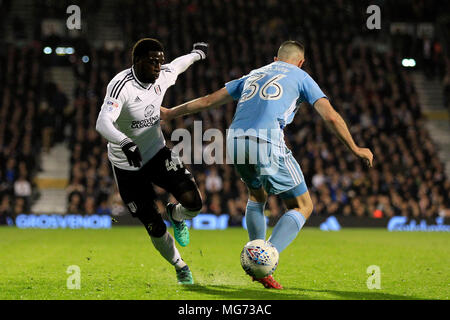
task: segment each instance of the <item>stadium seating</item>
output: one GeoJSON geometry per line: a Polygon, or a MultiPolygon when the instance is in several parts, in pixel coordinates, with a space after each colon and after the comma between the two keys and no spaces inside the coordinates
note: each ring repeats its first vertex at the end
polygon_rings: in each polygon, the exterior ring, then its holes
{"type": "MultiPolygon", "coordinates": [[[[369,30],[362,28],[366,20],[364,2],[349,1],[326,2],[286,0],[281,7],[277,1],[152,1],[122,0],[116,4],[117,21],[126,33],[126,49],[109,51],[92,43],[89,49],[92,63],[84,64],[78,59],[73,65],[77,88],[73,94],[75,108],[70,123],[73,129],[69,144],[72,151],[68,213],[105,212],[123,213],[106,154],[106,142],[95,130],[95,123],[108,83],[116,73],[130,66],[130,49],[134,42],[143,37],[156,37],[163,43],[168,61],[188,52],[195,41],[208,41],[211,45],[207,60],[194,65],[178,78],[177,84],[168,90],[163,105],[170,107],[218,89],[228,81],[246,74],[252,69],[271,62],[279,44],[285,39],[296,39],[304,42],[306,49],[306,69],[328,95],[333,105],[345,118],[357,143],[371,148],[374,153],[374,169],[368,170],[330,133],[311,106],[304,105],[286,131],[287,142],[301,166],[313,199],[315,215],[351,215],[373,217],[400,215],[419,217],[434,217],[443,214],[445,208],[450,208],[450,182],[438,157],[436,147],[424,126],[424,120],[410,74],[400,65],[399,52],[384,50],[364,40],[365,35],[376,42],[369,30]],[[132,5],[140,10],[125,10],[132,5]]],[[[230,213],[232,223],[239,224],[246,208],[246,188],[230,165],[188,165],[194,174],[205,201],[202,212],[230,213]]],[[[163,124],[164,133],[169,145],[172,131],[179,127],[193,131],[193,120],[203,120],[203,129],[216,128],[224,132],[231,122],[235,106],[231,103],[219,109],[163,124]]],[[[26,114],[31,124],[36,117],[29,116],[31,110],[39,114],[39,89],[22,83],[24,100],[35,109],[27,107],[26,114]]],[[[16,52],[2,57],[2,71],[8,65],[30,63],[37,83],[40,75],[36,60],[27,60],[16,52]]],[[[33,139],[39,139],[39,126],[24,125],[16,145],[26,145],[25,141],[30,141],[32,148],[38,148],[33,139]]],[[[6,109],[24,113],[23,99],[14,101],[12,91],[15,85],[11,83],[2,94],[6,109]]],[[[20,154],[11,156],[2,149],[2,181],[12,184],[15,180],[3,180],[9,169],[5,167],[13,161],[20,164],[20,154]]],[[[278,217],[283,209],[281,202],[272,195],[268,200],[267,216],[278,217]]],[[[16,116],[11,111],[12,122],[2,116],[0,123],[0,145],[5,146],[6,136],[16,116]]],[[[450,90],[449,59],[441,57],[437,63],[447,63],[447,73],[441,74],[447,93],[447,103],[450,109],[450,90]]],[[[159,209],[163,212],[165,202],[174,199],[160,188],[155,189],[160,196],[159,209]]],[[[434,14],[414,7],[411,11],[425,15],[434,14]]],[[[23,82],[23,78],[2,74],[0,76],[23,82]]],[[[33,164],[28,169],[28,174],[37,167],[33,164]]]]}
{"type": "MultiPolygon", "coordinates": [[[[371,147],[375,156],[375,168],[369,172],[350,154],[341,143],[326,130],[323,123],[310,106],[302,107],[293,124],[287,128],[287,139],[303,170],[315,204],[315,213],[323,215],[336,214],[374,217],[400,215],[423,217],[437,216],[441,210],[449,206],[449,184],[437,155],[435,147],[423,125],[424,121],[410,75],[399,65],[398,57],[392,52],[380,52],[355,40],[356,35],[361,36],[361,30],[355,27],[364,20],[358,4],[348,5],[341,16],[335,16],[333,7],[322,11],[309,2],[308,16],[295,1],[287,1],[285,6],[277,7],[277,2],[212,1],[202,5],[197,1],[157,1],[139,10],[123,11],[124,7],[138,5],[138,1],[124,1],[116,8],[127,17],[121,21],[133,41],[145,36],[158,37],[166,47],[166,57],[170,60],[189,51],[192,43],[198,40],[208,40],[212,45],[207,61],[192,66],[167,93],[164,105],[172,106],[220,88],[226,82],[272,60],[280,41],[294,37],[305,42],[307,59],[306,68],[329,95],[332,103],[347,121],[358,144],[371,147]],[[305,20],[305,26],[310,25],[319,17],[324,22],[319,29],[305,30],[295,24],[298,19],[305,20]],[[256,16],[250,15],[257,6],[260,14],[256,16]]],[[[246,201],[244,185],[228,165],[191,165],[205,200],[203,211],[217,214],[228,212],[238,223],[245,210],[246,201]]],[[[129,65],[128,50],[121,52],[105,52],[99,49],[93,55],[110,62],[99,64],[81,79],[79,88],[91,88],[95,93],[86,91],[78,97],[83,100],[85,112],[76,126],[83,126],[83,133],[91,130],[108,82],[116,73],[129,65]]],[[[223,131],[228,127],[234,112],[234,104],[229,104],[223,108],[163,125],[167,141],[174,129],[184,127],[192,130],[192,120],[203,120],[203,131],[212,126],[223,131]]],[[[105,142],[92,131],[90,137],[77,135],[74,154],[88,155],[83,149],[95,145],[95,160],[90,153],[90,160],[84,159],[84,172],[90,172],[89,167],[102,168],[102,179],[107,179],[105,142]]],[[[267,209],[269,215],[279,215],[282,205],[271,197],[267,209]]],[[[91,178],[84,178],[84,185],[93,184],[93,179],[99,183],[98,170],[93,170],[91,178]]],[[[158,189],[161,196],[160,209],[170,197],[158,189]]],[[[115,193],[113,183],[109,181],[110,191],[110,195],[115,193]]]]}
{"type": "Polygon", "coordinates": [[[43,72],[40,64],[41,48],[36,42],[26,46],[7,45],[2,52],[0,63],[1,100],[0,121],[0,220],[6,221],[5,216],[13,217],[17,214],[30,211],[31,204],[38,194],[33,178],[39,169],[39,164],[36,157],[40,153],[43,124],[48,120],[47,116],[49,108],[43,99],[44,93],[42,84],[43,72]]]}

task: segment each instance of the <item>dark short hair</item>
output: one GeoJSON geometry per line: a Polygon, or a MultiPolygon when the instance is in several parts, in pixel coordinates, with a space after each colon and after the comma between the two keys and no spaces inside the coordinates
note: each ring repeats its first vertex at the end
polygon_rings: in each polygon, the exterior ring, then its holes
{"type": "Polygon", "coordinates": [[[133,46],[132,53],[132,63],[134,64],[137,58],[143,57],[147,55],[149,51],[164,51],[163,45],[157,40],[152,38],[143,38],[136,42],[137,43],[133,46]]]}
{"type": "Polygon", "coordinates": [[[300,42],[296,40],[288,40],[284,42],[280,45],[280,49],[281,48],[287,45],[293,46],[297,46],[299,50],[301,50],[303,53],[305,50],[305,49],[304,45],[300,42]]]}

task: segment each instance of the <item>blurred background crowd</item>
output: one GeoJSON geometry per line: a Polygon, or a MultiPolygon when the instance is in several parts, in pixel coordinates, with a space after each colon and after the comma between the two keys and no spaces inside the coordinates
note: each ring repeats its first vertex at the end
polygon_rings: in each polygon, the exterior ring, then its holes
{"type": "Polygon", "coordinates": [[[6,216],[14,216],[22,212],[29,212],[32,202],[36,197],[36,189],[33,182],[33,178],[38,170],[37,156],[41,149],[42,124],[47,120],[46,111],[40,103],[43,99],[43,93],[39,90],[43,79],[43,70],[39,62],[41,53],[40,47],[32,46],[22,49],[10,45],[2,49],[1,69],[0,76],[1,87],[0,132],[0,223],[5,221],[6,216]]]}
{"type": "MultiPolygon", "coordinates": [[[[1,87],[0,134],[0,217],[30,211],[30,203],[40,195],[32,180],[39,170],[38,155],[49,150],[56,142],[66,141],[71,151],[70,181],[67,190],[68,204],[67,213],[93,214],[100,213],[119,215],[125,211],[117,191],[106,152],[106,142],[95,130],[95,124],[109,81],[120,71],[130,67],[130,50],[134,42],[143,37],[156,37],[163,43],[167,62],[190,51],[194,42],[205,41],[210,44],[207,60],[195,64],[179,77],[177,83],[167,91],[163,105],[171,107],[221,88],[225,83],[272,61],[281,42],[288,39],[300,40],[306,46],[306,61],[304,68],[317,82],[346,121],[357,144],[371,148],[374,154],[374,169],[368,170],[331,134],[310,104],[302,106],[292,124],[286,128],[286,142],[301,166],[314,203],[314,213],[320,215],[339,215],[377,218],[396,215],[424,218],[449,215],[450,201],[450,181],[438,156],[437,149],[424,125],[425,121],[411,75],[400,63],[405,51],[414,54],[428,78],[443,81],[447,106],[450,111],[450,59],[444,49],[448,44],[437,38],[413,41],[377,33],[366,28],[366,2],[344,1],[329,2],[304,0],[266,1],[140,1],[115,1],[117,23],[128,37],[124,48],[109,49],[81,40],[77,43],[89,56],[89,63],[84,63],[77,54],[71,62],[76,83],[72,98],[62,92],[57,83],[47,82],[43,65],[42,42],[37,40],[24,47],[8,44],[1,49],[0,76],[1,87]]],[[[241,224],[247,201],[247,189],[231,165],[187,165],[195,177],[204,199],[203,212],[231,215],[230,224],[241,224]]],[[[201,119],[203,131],[214,127],[225,133],[234,115],[235,102],[217,109],[161,124],[168,144],[174,146],[170,139],[173,130],[184,127],[193,133],[193,122],[201,119]]],[[[397,19],[430,21],[437,16],[440,6],[423,1],[412,1],[411,5],[398,8],[400,2],[383,2],[383,20],[398,15],[397,19]]],[[[266,208],[268,217],[276,218],[285,211],[277,196],[270,196],[266,208]]],[[[159,208],[163,213],[166,201],[176,201],[157,186],[159,208]]],[[[37,1],[43,14],[55,11],[55,2],[37,1]]],[[[90,11],[102,6],[101,2],[90,3],[90,11]]],[[[19,38],[21,20],[16,24],[19,38]]]]}

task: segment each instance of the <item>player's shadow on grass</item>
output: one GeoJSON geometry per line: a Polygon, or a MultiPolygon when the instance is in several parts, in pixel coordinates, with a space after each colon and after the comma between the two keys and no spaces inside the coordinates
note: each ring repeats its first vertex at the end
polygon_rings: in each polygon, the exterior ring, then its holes
{"type": "Polygon", "coordinates": [[[387,293],[383,293],[382,290],[372,290],[369,292],[365,291],[361,292],[355,291],[328,290],[296,288],[288,288],[292,290],[297,290],[303,292],[329,293],[334,295],[338,298],[358,300],[423,300],[423,298],[412,296],[391,294],[387,293]]]}
{"type": "Polygon", "coordinates": [[[328,290],[309,289],[299,288],[291,288],[287,287],[283,290],[265,289],[262,287],[258,289],[245,288],[226,285],[205,285],[195,284],[188,286],[184,286],[185,289],[194,292],[215,296],[221,299],[227,299],[232,300],[236,299],[273,300],[331,300],[335,299],[354,300],[420,300],[421,298],[411,296],[407,296],[384,293],[379,291],[364,292],[352,291],[328,290]],[[326,296],[314,295],[308,295],[308,292],[321,293],[326,293],[331,294],[326,296]]]}

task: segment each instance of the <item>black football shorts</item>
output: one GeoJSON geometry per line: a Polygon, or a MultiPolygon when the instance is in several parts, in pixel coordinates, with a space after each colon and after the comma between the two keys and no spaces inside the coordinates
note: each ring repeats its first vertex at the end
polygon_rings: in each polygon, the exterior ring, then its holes
{"type": "Polygon", "coordinates": [[[174,196],[178,200],[183,193],[197,189],[193,175],[189,172],[178,158],[172,158],[171,150],[164,146],[156,155],[137,171],[126,170],[118,168],[113,165],[114,174],[121,198],[127,206],[131,214],[135,217],[142,213],[146,215],[157,213],[155,202],[157,198],[153,185],[154,184],[162,188],[174,196]]]}

